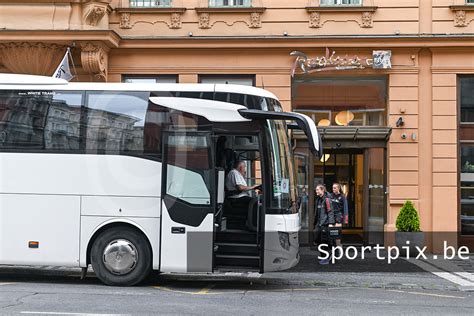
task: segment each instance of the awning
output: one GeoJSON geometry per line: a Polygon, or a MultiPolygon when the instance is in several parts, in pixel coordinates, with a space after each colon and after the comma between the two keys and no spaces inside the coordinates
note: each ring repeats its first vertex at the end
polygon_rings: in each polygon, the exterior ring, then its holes
{"type": "MultiPolygon", "coordinates": [[[[323,127],[317,127],[319,133],[324,143],[331,141],[369,141],[379,141],[387,142],[389,139],[391,134],[392,128],[383,126],[379,127],[367,126],[327,126],[323,127]]],[[[293,137],[296,139],[306,139],[306,135],[300,131],[296,130],[293,133],[293,137]]]]}

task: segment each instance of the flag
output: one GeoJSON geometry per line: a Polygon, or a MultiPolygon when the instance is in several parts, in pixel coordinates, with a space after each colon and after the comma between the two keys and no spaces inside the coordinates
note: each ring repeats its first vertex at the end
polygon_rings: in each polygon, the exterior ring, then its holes
{"type": "Polygon", "coordinates": [[[74,77],[70,71],[69,60],[70,49],[68,48],[60,64],[54,73],[52,77],[55,78],[65,79],[65,80],[69,81],[74,77]]]}

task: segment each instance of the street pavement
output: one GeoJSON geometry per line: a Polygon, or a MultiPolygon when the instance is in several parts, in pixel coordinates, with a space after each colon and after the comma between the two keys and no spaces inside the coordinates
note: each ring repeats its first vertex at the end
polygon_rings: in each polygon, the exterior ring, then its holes
{"type": "MultiPolygon", "coordinates": [[[[308,248],[301,248],[301,263],[290,271],[261,274],[255,273],[220,273],[216,275],[186,275],[154,274],[145,284],[135,287],[111,287],[102,285],[91,271],[84,281],[79,279],[80,270],[55,267],[0,267],[0,315],[147,315],[158,314],[179,315],[226,314],[259,315],[273,314],[277,315],[290,314],[312,315],[317,314],[335,314],[339,315],[377,313],[398,315],[405,314],[441,314],[472,315],[474,311],[474,293],[465,285],[461,285],[441,274],[437,274],[409,261],[401,260],[391,264],[381,264],[372,257],[365,260],[343,260],[334,265],[323,266],[317,265],[315,254],[308,248]]],[[[471,277],[468,272],[455,269],[450,273],[462,276],[465,281],[471,277]]],[[[448,273],[443,267],[439,267],[441,272],[448,273]]]]}

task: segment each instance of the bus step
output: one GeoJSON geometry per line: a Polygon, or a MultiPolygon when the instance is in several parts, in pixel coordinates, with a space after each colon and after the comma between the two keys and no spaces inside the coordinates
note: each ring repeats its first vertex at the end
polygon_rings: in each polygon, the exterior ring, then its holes
{"type": "Polygon", "coordinates": [[[260,258],[259,256],[255,256],[233,255],[216,255],[216,266],[231,266],[254,267],[259,267],[260,262],[260,258]]]}
{"type": "Polygon", "coordinates": [[[252,232],[240,230],[224,230],[226,231],[217,232],[216,237],[216,242],[221,243],[253,243],[255,244],[257,240],[257,236],[256,232],[252,232]]]}
{"type": "Polygon", "coordinates": [[[216,253],[219,255],[233,255],[254,256],[258,256],[259,254],[259,249],[257,245],[255,244],[233,243],[214,243],[217,247],[217,249],[216,253]]]}

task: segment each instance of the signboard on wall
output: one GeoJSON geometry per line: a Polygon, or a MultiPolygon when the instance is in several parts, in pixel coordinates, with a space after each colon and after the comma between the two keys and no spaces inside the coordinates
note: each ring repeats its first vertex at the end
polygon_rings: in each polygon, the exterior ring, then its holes
{"type": "Polygon", "coordinates": [[[289,54],[296,57],[293,65],[291,74],[293,77],[296,71],[300,71],[305,74],[315,72],[339,70],[366,69],[364,68],[381,69],[391,69],[391,50],[374,50],[372,53],[372,58],[343,55],[345,56],[336,55],[336,51],[329,52],[331,51],[326,47],[326,55],[313,58],[310,58],[305,54],[299,51],[293,51],[289,54]]]}

